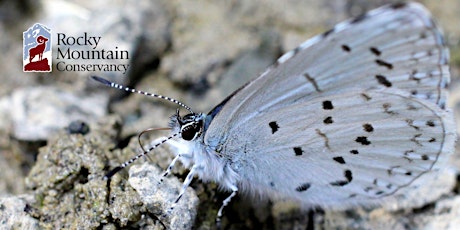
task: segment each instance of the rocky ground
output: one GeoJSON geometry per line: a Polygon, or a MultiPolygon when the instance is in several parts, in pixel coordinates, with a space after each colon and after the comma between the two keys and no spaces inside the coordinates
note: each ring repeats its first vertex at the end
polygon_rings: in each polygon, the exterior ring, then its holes
{"type": "MultiPolygon", "coordinates": [[[[22,32],[36,22],[51,26],[53,33],[80,34],[86,32],[102,36],[108,49],[114,45],[130,52],[130,71],[124,75],[118,72],[95,73],[123,84],[179,99],[196,111],[208,111],[229,94],[271,64],[283,53],[295,47],[304,40],[328,29],[342,20],[391,1],[376,0],[372,1],[351,0],[325,1],[314,0],[300,1],[181,1],[177,0],[65,1],[61,0],[23,1],[0,1],[0,70],[0,177],[0,229],[108,229],[129,228],[152,229],[216,229],[215,218],[221,203],[229,194],[219,191],[216,184],[194,181],[172,213],[167,212],[189,170],[177,166],[162,185],[158,185],[159,176],[174,156],[161,146],[146,160],[140,160],[128,170],[123,170],[108,181],[102,178],[109,170],[138,153],[137,134],[149,127],[165,127],[177,106],[166,102],[136,95],[128,95],[102,86],[89,79],[91,72],[23,73],[22,68],[22,32]]],[[[221,229],[453,229],[460,224],[459,168],[460,158],[456,153],[451,160],[452,168],[444,170],[440,177],[425,181],[428,187],[404,202],[379,208],[360,208],[344,211],[300,211],[295,204],[287,202],[254,205],[250,200],[238,196],[225,211],[221,229]]],[[[451,65],[452,77],[450,106],[458,113],[459,109],[460,26],[460,2],[453,0],[422,1],[438,20],[444,31],[451,50],[451,65]]],[[[163,130],[144,136],[152,139],[165,134],[163,130]]]]}

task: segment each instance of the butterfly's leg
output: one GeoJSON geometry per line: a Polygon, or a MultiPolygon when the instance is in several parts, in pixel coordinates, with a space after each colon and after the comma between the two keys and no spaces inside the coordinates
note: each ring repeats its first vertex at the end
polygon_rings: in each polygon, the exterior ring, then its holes
{"type": "Polygon", "coordinates": [[[226,207],[234,196],[237,194],[238,190],[237,186],[233,185],[231,187],[232,193],[224,200],[222,205],[218,211],[216,220],[217,224],[220,224],[220,219],[221,221],[222,214],[224,207],[226,207]]]}
{"type": "Polygon", "coordinates": [[[178,203],[181,198],[192,181],[194,176],[196,172],[196,170],[202,169],[202,167],[195,165],[191,168],[191,169],[183,183],[181,190],[179,194],[174,202],[173,206],[171,207],[169,211],[171,211],[173,210],[175,205],[178,203]]]}
{"type": "Polygon", "coordinates": [[[178,154],[171,162],[161,177],[159,183],[162,183],[164,181],[164,177],[168,176],[171,172],[174,166],[178,159],[182,157],[182,154],[178,154]]]}
{"type": "Polygon", "coordinates": [[[171,172],[176,162],[180,159],[188,161],[192,158],[192,155],[187,153],[184,153],[184,149],[182,149],[180,143],[175,142],[174,140],[170,140],[168,143],[173,149],[174,147],[174,152],[178,152],[178,153],[174,159],[171,162],[166,170],[162,176],[159,183],[162,183],[164,179],[164,177],[168,176],[171,172]]]}

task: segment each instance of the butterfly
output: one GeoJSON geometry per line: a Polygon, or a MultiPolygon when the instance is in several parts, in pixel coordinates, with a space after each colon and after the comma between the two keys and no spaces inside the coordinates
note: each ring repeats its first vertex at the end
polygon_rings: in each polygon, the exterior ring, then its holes
{"type": "Polygon", "coordinates": [[[213,181],[232,193],[219,209],[218,217],[222,216],[222,210],[238,192],[262,197],[291,199],[307,207],[322,207],[343,208],[359,205],[367,205],[413,190],[421,183],[424,175],[443,167],[453,150],[456,136],[453,115],[446,107],[447,89],[450,79],[449,66],[449,53],[442,34],[425,8],[417,3],[399,3],[381,7],[356,18],[342,22],[330,30],[307,41],[279,58],[276,63],[259,76],[236,91],[207,113],[195,113],[186,105],[174,99],[125,87],[99,77],[92,78],[108,86],[169,100],[187,109],[190,113],[181,117],[179,110],[171,117],[170,126],[172,135],[108,173],[108,178],[165,142],[174,148],[175,158],[164,174],[169,174],[175,162],[180,161],[190,170],[184,182],[184,188],[176,199],[177,203],[194,176],[206,181],[213,181]]]}

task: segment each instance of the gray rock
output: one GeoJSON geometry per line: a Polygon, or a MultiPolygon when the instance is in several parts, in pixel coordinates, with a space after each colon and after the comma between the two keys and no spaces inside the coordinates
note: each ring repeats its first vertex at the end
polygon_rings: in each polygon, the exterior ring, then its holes
{"type": "Polygon", "coordinates": [[[174,177],[166,179],[163,185],[155,187],[152,179],[161,174],[159,169],[150,167],[144,168],[134,166],[131,171],[146,169],[134,174],[128,182],[126,170],[122,170],[108,180],[103,180],[107,170],[113,168],[126,159],[135,155],[131,145],[121,150],[110,151],[114,146],[114,140],[119,135],[120,121],[117,117],[108,117],[102,121],[89,124],[90,132],[84,135],[78,134],[68,134],[64,130],[50,138],[47,146],[40,149],[36,164],[31,170],[26,180],[26,186],[36,199],[29,204],[40,227],[45,228],[55,228],[74,229],[78,228],[89,229],[99,228],[108,229],[114,229],[128,227],[143,229],[161,229],[165,226],[170,226],[175,229],[190,229],[193,225],[196,214],[198,199],[192,189],[188,188],[183,198],[170,215],[164,216],[163,210],[167,210],[170,206],[181,186],[180,182],[174,177]]]}
{"type": "Polygon", "coordinates": [[[21,166],[17,159],[10,159],[16,154],[20,156],[22,155],[15,153],[10,149],[3,149],[0,153],[0,168],[3,170],[0,170],[0,178],[2,178],[0,181],[0,195],[15,194],[21,194],[25,192],[25,187],[23,179],[23,173],[21,170],[21,166]]]}
{"type": "Polygon", "coordinates": [[[244,51],[251,48],[256,47],[258,43],[257,39],[252,39],[251,34],[246,30],[230,20],[226,20],[225,16],[229,13],[223,2],[205,2],[197,1],[193,2],[183,1],[178,1],[176,7],[176,12],[177,16],[174,21],[172,27],[172,52],[163,57],[161,64],[161,70],[169,75],[172,80],[197,92],[202,93],[210,86],[214,85],[217,80],[224,72],[226,66],[230,63],[244,51]]]}
{"type": "Polygon", "coordinates": [[[50,138],[48,145],[40,149],[36,164],[31,170],[26,180],[26,186],[36,199],[29,204],[36,212],[35,216],[39,221],[40,226],[44,228],[52,228],[75,229],[79,228],[88,229],[114,225],[122,227],[130,223],[136,222],[142,217],[139,211],[142,206],[135,192],[129,187],[124,187],[119,176],[110,181],[105,181],[103,178],[108,162],[113,156],[109,150],[114,147],[113,143],[119,131],[120,123],[119,119],[115,117],[107,117],[105,120],[90,124],[91,132],[85,135],[77,134],[68,134],[64,131],[50,138]]]}
{"type": "Polygon", "coordinates": [[[8,116],[11,121],[13,128],[12,133],[17,139],[30,141],[45,140],[65,127],[75,120],[83,120],[87,122],[93,122],[106,114],[106,109],[108,101],[107,95],[99,94],[87,95],[70,93],[55,87],[33,87],[28,88],[23,88],[15,90],[11,97],[5,97],[0,99],[0,103],[3,116],[8,116]]]}
{"type": "Polygon", "coordinates": [[[30,196],[6,196],[4,197],[0,197],[0,229],[22,229],[26,230],[39,229],[39,221],[30,216],[27,212],[28,207],[27,203],[34,198],[30,196]]]}
{"type": "Polygon", "coordinates": [[[439,200],[434,206],[425,211],[425,215],[418,215],[414,216],[411,220],[415,227],[412,229],[452,229],[450,230],[458,229],[458,226],[460,226],[460,199],[459,195],[454,197],[450,197],[439,200]]]}
{"type": "Polygon", "coordinates": [[[189,187],[176,205],[174,202],[182,187],[182,183],[175,177],[165,177],[163,183],[159,183],[161,178],[162,172],[159,167],[145,163],[145,164],[132,166],[129,172],[130,176],[128,181],[132,187],[136,190],[140,197],[148,212],[158,217],[161,222],[169,229],[192,229],[197,213],[198,204],[199,200],[193,189],[189,187]]]}
{"type": "Polygon", "coordinates": [[[344,212],[328,212],[319,214],[317,218],[319,221],[315,222],[315,226],[319,228],[330,229],[402,229],[454,229],[458,228],[459,219],[459,215],[458,211],[460,207],[458,196],[449,195],[430,203],[426,203],[423,207],[415,208],[404,208],[397,210],[387,210],[382,208],[366,209],[361,207],[348,210],[344,212]]]}

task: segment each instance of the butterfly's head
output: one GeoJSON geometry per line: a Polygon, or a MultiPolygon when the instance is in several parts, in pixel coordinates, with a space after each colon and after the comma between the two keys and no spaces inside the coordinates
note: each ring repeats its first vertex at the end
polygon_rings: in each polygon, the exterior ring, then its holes
{"type": "Polygon", "coordinates": [[[203,131],[205,115],[204,114],[190,113],[182,117],[179,114],[179,110],[177,110],[176,114],[171,117],[170,126],[171,127],[173,131],[180,131],[181,137],[185,140],[190,141],[194,140],[199,137],[202,133],[203,131]]]}

